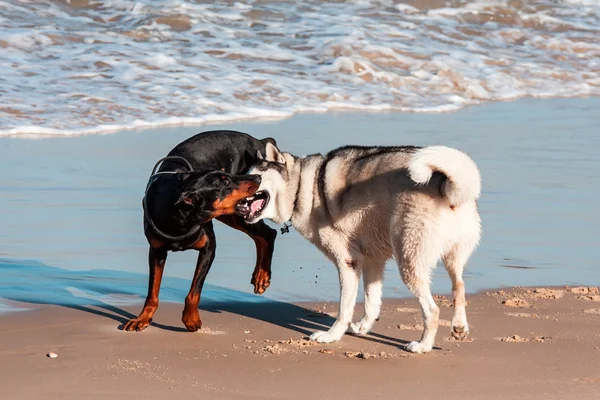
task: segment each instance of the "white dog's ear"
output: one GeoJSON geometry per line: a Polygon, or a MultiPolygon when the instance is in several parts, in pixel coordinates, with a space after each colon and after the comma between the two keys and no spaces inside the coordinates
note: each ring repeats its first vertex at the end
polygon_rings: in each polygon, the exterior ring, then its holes
{"type": "Polygon", "coordinates": [[[282,154],[276,146],[271,143],[267,143],[265,147],[266,155],[266,160],[269,161],[275,162],[281,164],[285,164],[285,159],[282,154]]]}

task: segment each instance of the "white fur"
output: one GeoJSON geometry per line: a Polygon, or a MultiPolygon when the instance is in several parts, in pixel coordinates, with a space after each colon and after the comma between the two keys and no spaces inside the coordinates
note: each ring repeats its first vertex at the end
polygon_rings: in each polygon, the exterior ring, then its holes
{"type": "Polygon", "coordinates": [[[265,154],[265,159],[271,161],[276,162],[280,164],[285,164],[285,159],[281,153],[279,151],[276,146],[275,146],[270,142],[266,144],[265,148],[266,156],[265,154]]]}
{"type": "Polygon", "coordinates": [[[408,166],[409,173],[412,180],[417,183],[424,184],[428,183],[432,176],[433,172],[442,172],[448,179],[443,190],[451,205],[458,206],[478,199],[481,191],[481,180],[479,171],[476,165],[470,157],[464,153],[456,149],[443,146],[431,146],[419,149],[411,159],[408,166]]]}

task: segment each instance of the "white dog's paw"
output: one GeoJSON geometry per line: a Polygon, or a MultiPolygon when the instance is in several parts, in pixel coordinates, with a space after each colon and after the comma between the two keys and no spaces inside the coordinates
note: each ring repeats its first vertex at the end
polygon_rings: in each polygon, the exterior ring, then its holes
{"type": "Polygon", "coordinates": [[[465,323],[464,325],[458,325],[452,324],[451,333],[452,337],[457,340],[463,340],[468,336],[469,332],[469,328],[468,324],[465,323]]]}
{"type": "Polygon", "coordinates": [[[427,346],[421,343],[421,342],[414,341],[410,343],[406,346],[407,350],[413,353],[426,353],[431,351],[432,350],[432,346],[427,346]]]}
{"type": "Polygon", "coordinates": [[[317,331],[310,336],[310,340],[313,341],[320,343],[331,343],[339,340],[341,338],[331,334],[329,331],[317,331]]]}
{"type": "Polygon", "coordinates": [[[351,332],[357,335],[364,335],[368,333],[371,329],[373,325],[373,322],[368,321],[364,318],[359,321],[360,322],[354,323],[352,323],[349,327],[350,332],[351,332]]]}

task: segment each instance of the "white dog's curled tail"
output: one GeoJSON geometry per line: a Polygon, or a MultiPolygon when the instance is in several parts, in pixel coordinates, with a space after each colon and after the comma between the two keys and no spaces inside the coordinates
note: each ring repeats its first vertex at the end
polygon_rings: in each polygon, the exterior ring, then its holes
{"type": "Polygon", "coordinates": [[[479,171],[474,161],[466,154],[456,149],[443,146],[427,146],[416,151],[409,162],[408,171],[411,179],[418,184],[427,184],[435,171],[444,174],[447,178],[441,187],[441,191],[448,200],[451,206],[458,206],[475,200],[479,198],[481,190],[481,179],[479,171]]]}

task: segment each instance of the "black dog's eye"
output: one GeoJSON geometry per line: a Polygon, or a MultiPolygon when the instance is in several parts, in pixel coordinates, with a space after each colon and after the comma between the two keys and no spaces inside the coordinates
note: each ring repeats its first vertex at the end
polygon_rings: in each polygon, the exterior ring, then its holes
{"type": "Polygon", "coordinates": [[[229,177],[228,177],[224,175],[223,174],[220,178],[223,183],[225,184],[229,184],[230,182],[230,181],[229,177]]]}
{"type": "Polygon", "coordinates": [[[223,175],[219,176],[218,180],[222,182],[220,183],[227,187],[231,185],[231,178],[226,175],[223,175]]]}

